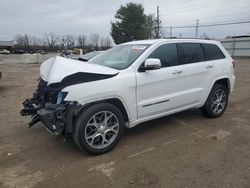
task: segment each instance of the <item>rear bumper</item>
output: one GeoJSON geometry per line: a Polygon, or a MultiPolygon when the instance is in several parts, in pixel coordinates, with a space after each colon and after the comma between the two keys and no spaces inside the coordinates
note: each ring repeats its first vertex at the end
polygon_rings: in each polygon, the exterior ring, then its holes
{"type": "Polygon", "coordinates": [[[235,82],[236,79],[234,74],[231,79],[231,92],[234,90],[235,82]]]}

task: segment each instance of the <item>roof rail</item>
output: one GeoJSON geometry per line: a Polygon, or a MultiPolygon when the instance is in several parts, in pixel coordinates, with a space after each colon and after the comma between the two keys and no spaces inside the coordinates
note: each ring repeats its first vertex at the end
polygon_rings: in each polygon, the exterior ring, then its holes
{"type": "Polygon", "coordinates": [[[163,39],[191,39],[204,40],[213,40],[209,38],[199,38],[185,37],[178,37],[180,38],[176,37],[163,37],[163,39]]]}

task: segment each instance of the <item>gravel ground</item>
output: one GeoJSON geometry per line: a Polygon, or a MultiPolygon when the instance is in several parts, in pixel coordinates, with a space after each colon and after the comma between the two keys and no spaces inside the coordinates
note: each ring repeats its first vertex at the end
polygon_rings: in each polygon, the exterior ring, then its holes
{"type": "Polygon", "coordinates": [[[45,131],[41,123],[30,129],[26,127],[31,119],[19,116],[22,101],[30,96],[36,87],[39,74],[39,64],[21,64],[11,63],[0,64],[0,71],[4,74],[0,84],[0,187],[23,187],[27,188],[34,187],[110,187],[114,188],[118,187],[135,188],[148,187],[250,187],[250,65],[250,59],[237,60],[236,71],[237,80],[235,90],[231,95],[228,107],[224,115],[216,119],[209,119],[201,115],[200,110],[191,110],[144,123],[126,131],[123,138],[114,150],[101,156],[93,156],[79,151],[69,136],[54,136],[45,131]]]}

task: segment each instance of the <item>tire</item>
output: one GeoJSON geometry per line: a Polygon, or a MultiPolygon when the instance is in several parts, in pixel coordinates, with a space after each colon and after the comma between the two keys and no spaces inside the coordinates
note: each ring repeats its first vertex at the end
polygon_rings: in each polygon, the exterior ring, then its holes
{"type": "Polygon", "coordinates": [[[201,109],[202,113],[206,116],[210,118],[216,118],[222,116],[227,106],[228,102],[229,93],[228,89],[224,86],[220,84],[215,84],[212,89],[205,103],[201,109]]]}
{"type": "Polygon", "coordinates": [[[92,154],[102,154],[107,152],[113,149],[118,143],[123,133],[124,129],[124,119],[122,114],[119,109],[115,106],[111,104],[107,103],[98,103],[100,104],[95,104],[82,111],[76,118],[74,130],[73,135],[73,139],[75,143],[82,151],[84,150],[92,154]]]}

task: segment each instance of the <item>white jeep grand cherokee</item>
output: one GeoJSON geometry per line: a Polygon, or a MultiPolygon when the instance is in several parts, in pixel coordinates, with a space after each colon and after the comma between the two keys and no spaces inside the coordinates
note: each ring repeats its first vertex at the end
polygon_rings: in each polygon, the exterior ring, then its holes
{"type": "Polygon", "coordinates": [[[186,39],[158,39],[129,42],[116,46],[87,62],[58,57],[51,58],[42,64],[40,70],[40,81],[38,87],[32,98],[23,102],[24,108],[21,112],[22,115],[29,115],[33,116],[30,126],[40,121],[55,135],[71,133],[74,141],[79,148],[95,154],[100,154],[111,150],[118,142],[122,135],[124,127],[131,128],[140,123],[171,114],[192,108],[200,108],[205,115],[212,118],[221,116],[227,107],[228,97],[234,86],[235,79],[234,72],[234,61],[219,42],[210,40],[186,39]]]}

